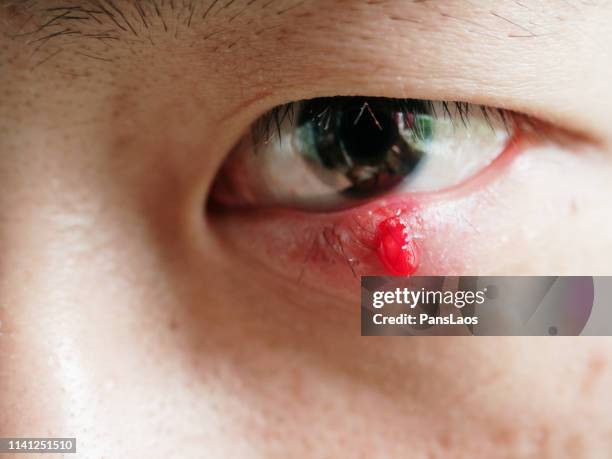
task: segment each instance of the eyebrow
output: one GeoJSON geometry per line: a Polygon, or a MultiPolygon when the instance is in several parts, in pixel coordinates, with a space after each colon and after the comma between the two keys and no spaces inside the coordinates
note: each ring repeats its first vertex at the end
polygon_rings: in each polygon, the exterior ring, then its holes
{"type": "MultiPolygon", "coordinates": [[[[595,89],[587,93],[589,110],[584,110],[585,99],[558,97],[567,90],[588,87],[604,89],[598,76],[608,71],[604,59],[590,59],[594,55],[606,57],[609,52],[605,21],[612,17],[612,4],[583,0],[554,0],[531,2],[520,0],[492,0],[485,5],[469,0],[127,0],[0,0],[0,23],[3,33],[34,47],[34,52],[27,52],[25,45],[12,48],[25,56],[23,65],[40,66],[60,56],[54,67],[63,73],[89,75],[90,67],[76,65],[72,54],[97,60],[114,62],[139,53],[137,47],[152,45],[166,55],[182,48],[181,63],[199,63],[189,75],[197,75],[203,63],[228,65],[233,69],[229,78],[242,88],[251,84],[267,95],[267,104],[280,104],[295,98],[366,93],[374,96],[452,100],[504,107],[596,136],[606,130],[609,109],[606,98],[594,97],[595,89]],[[317,77],[313,79],[312,64],[317,63],[317,77]]],[[[251,98],[259,104],[262,95],[251,98]]]]}
{"type": "Polygon", "coordinates": [[[38,21],[36,29],[42,29],[72,21],[71,25],[78,27],[80,21],[91,21],[99,25],[109,25],[121,31],[138,35],[138,30],[143,27],[147,29],[155,25],[156,21],[167,30],[170,19],[188,27],[197,22],[201,22],[213,16],[221,16],[230,10],[235,10],[225,17],[230,22],[252,9],[269,10],[274,14],[281,15],[303,4],[304,0],[291,1],[275,0],[62,0],[0,0],[0,10],[4,10],[9,19],[27,18],[26,22],[38,21]],[[274,8],[275,3],[282,7],[274,8]]]}
{"type": "MultiPolygon", "coordinates": [[[[53,38],[70,36],[119,41],[126,34],[139,37],[154,29],[160,29],[167,32],[184,27],[189,28],[193,26],[204,27],[208,21],[231,23],[250,12],[262,15],[280,16],[303,6],[308,7],[306,0],[0,0],[0,20],[4,15],[17,29],[13,35],[19,37],[27,37],[29,42],[47,41],[53,38]]],[[[516,28],[515,37],[536,37],[531,24],[522,24],[512,20],[497,12],[491,7],[487,13],[516,28]]],[[[437,9],[441,17],[449,17],[442,12],[445,3],[428,0],[401,0],[419,6],[428,6],[433,10],[437,9]]],[[[581,10],[582,0],[557,0],[559,5],[571,9],[576,13],[581,10]]],[[[537,5],[513,0],[513,4],[517,5],[526,10],[537,9],[537,5]]],[[[394,3],[388,0],[362,2],[367,6],[380,6],[394,3]]],[[[480,8],[465,0],[466,8],[474,10],[480,8]]],[[[352,6],[347,1],[347,7],[352,6]]],[[[468,26],[467,20],[463,25],[468,26]]],[[[205,34],[204,39],[210,37],[205,34]]]]}
{"type": "MultiPolygon", "coordinates": [[[[245,35],[252,34],[258,37],[261,33],[274,29],[282,30],[278,23],[271,27],[265,23],[268,17],[280,17],[304,6],[303,17],[315,18],[319,12],[311,10],[308,0],[0,0],[0,19],[8,17],[13,26],[11,36],[20,39],[34,48],[33,55],[44,52],[36,66],[68,48],[78,54],[100,60],[110,60],[102,55],[112,47],[145,43],[156,44],[160,33],[173,34],[174,38],[205,42],[214,37],[234,34],[237,38],[225,46],[230,49],[245,35]]],[[[462,1],[445,3],[428,0],[400,0],[404,6],[409,3],[422,10],[429,10],[442,21],[452,19],[459,28],[475,28],[480,35],[491,38],[491,32],[477,19],[468,19],[445,11],[448,6],[462,1]]],[[[465,9],[489,17],[515,30],[507,34],[507,38],[537,38],[543,35],[531,21],[518,22],[496,11],[492,6],[483,9],[473,5],[470,0],[463,0],[465,9]]],[[[391,14],[389,19],[406,23],[411,29],[433,29],[435,22],[421,22],[411,17],[409,12],[408,16],[391,14]]],[[[391,0],[344,2],[344,8],[387,8],[396,4],[391,0]]],[[[581,0],[556,0],[560,4],[579,12],[581,0]]],[[[506,2],[519,6],[527,12],[538,8],[516,0],[506,2]]]]}
{"type": "MultiPolygon", "coordinates": [[[[238,21],[249,14],[254,22],[253,16],[281,16],[302,6],[308,6],[306,0],[0,0],[0,20],[7,17],[13,26],[11,35],[33,48],[31,55],[32,67],[36,68],[47,63],[59,55],[68,51],[84,58],[111,62],[116,59],[109,56],[109,49],[117,47],[130,47],[140,41],[155,45],[161,33],[172,33],[178,39],[186,31],[192,31],[191,40],[205,42],[216,36],[222,36],[232,29],[236,37],[226,46],[229,50],[240,40],[246,26],[236,32],[238,21]]],[[[383,0],[362,3],[371,7],[393,3],[383,0]]],[[[429,5],[429,0],[401,0],[425,6],[429,5]]],[[[396,20],[407,21],[411,27],[415,27],[410,18],[392,17],[396,20]]],[[[518,25],[523,35],[534,36],[535,34],[518,25]]],[[[511,22],[499,14],[501,20],[511,22]]],[[[255,36],[259,35],[261,31],[254,31],[255,36]]]]}
{"type": "Polygon", "coordinates": [[[234,21],[253,11],[258,15],[281,16],[301,6],[306,0],[0,0],[0,24],[7,23],[8,36],[33,47],[32,57],[42,54],[32,66],[37,67],[64,51],[69,50],[85,57],[106,61],[114,60],[104,56],[110,48],[140,41],[155,45],[159,33],[172,33],[177,40],[183,32],[192,30],[191,39],[205,41],[231,28],[235,28],[234,21]],[[210,23],[216,24],[211,29],[210,23]]]}

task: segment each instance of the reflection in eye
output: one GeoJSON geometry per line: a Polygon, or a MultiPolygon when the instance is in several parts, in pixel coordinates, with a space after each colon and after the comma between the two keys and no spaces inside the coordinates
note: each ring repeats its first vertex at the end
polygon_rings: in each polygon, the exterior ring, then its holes
{"type": "Polygon", "coordinates": [[[503,152],[513,135],[514,125],[511,115],[501,110],[461,103],[434,102],[418,100],[356,97],[335,97],[309,100],[277,107],[255,123],[249,140],[244,138],[230,157],[219,175],[214,196],[216,202],[244,206],[281,206],[318,210],[332,210],[359,204],[366,199],[390,192],[431,192],[457,185],[482,170],[503,152]]]}

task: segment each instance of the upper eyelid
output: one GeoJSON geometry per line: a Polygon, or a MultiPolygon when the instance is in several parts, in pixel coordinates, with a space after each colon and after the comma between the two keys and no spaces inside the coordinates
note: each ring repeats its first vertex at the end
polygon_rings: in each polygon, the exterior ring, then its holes
{"type": "MultiPolygon", "coordinates": [[[[426,64],[424,68],[430,73],[444,75],[437,79],[436,86],[432,83],[427,83],[430,87],[430,93],[424,92],[422,87],[414,90],[410,97],[414,97],[420,94],[426,97],[434,96],[448,98],[450,94],[455,98],[470,102],[497,106],[539,118],[564,129],[595,144],[604,145],[612,141],[607,124],[600,115],[605,113],[602,98],[593,98],[589,101],[582,102],[591,106],[592,110],[584,110],[575,96],[572,100],[572,104],[568,105],[563,99],[568,98],[564,91],[559,90],[558,94],[550,93],[550,89],[554,84],[544,84],[538,74],[548,75],[544,72],[539,72],[537,67],[531,68],[529,73],[532,81],[515,80],[515,76],[511,75],[505,76],[502,71],[497,70],[491,73],[496,76],[492,81],[479,83],[483,86],[475,93],[473,87],[474,81],[482,81],[484,76],[476,74],[472,75],[462,73],[465,66],[460,66],[457,75],[449,75],[449,69],[443,65],[429,69],[426,64]],[[520,87],[521,93],[515,90],[514,85],[520,87]],[[549,92],[545,101],[545,93],[549,92]],[[491,102],[497,100],[501,103],[491,102]]],[[[39,45],[45,45],[40,47],[47,55],[40,57],[37,62],[46,62],[47,57],[55,59],[53,49],[48,45],[52,41],[59,41],[64,40],[70,43],[76,42],[83,38],[97,40],[103,39],[111,44],[124,43],[120,38],[133,36],[132,28],[138,33],[147,33],[154,29],[165,34],[163,17],[167,10],[160,10],[161,17],[155,9],[149,10],[146,17],[157,21],[154,28],[150,23],[150,30],[145,26],[139,12],[135,9],[126,10],[123,6],[128,3],[105,0],[98,0],[107,3],[119,5],[119,8],[130,23],[132,27],[125,23],[122,16],[118,13],[114,13],[114,20],[107,13],[98,17],[104,17],[104,26],[108,32],[104,36],[100,36],[96,33],[80,29],[81,25],[73,19],[67,20],[72,14],[50,24],[56,29],[52,33],[44,34],[50,32],[47,28],[36,33],[40,36],[27,35],[26,39],[39,49],[39,45]],[[112,32],[108,30],[111,25],[112,32]],[[135,22],[140,19],[141,23],[135,22]]],[[[543,19],[538,24],[543,24],[544,19],[554,16],[550,13],[537,13],[534,8],[528,8],[528,15],[518,20],[512,16],[502,12],[501,7],[513,3],[505,1],[495,1],[491,6],[491,11],[487,12],[488,20],[501,27],[513,28],[519,31],[529,23],[529,17],[543,19]]],[[[397,22],[401,19],[417,21],[408,29],[414,29],[427,34],[433,38],[440,31],[428,26],[427,20],[406,15],[401,17],[393,12],[394,5],[402,4],[402,2],[382,2],[380,5],[390,5],[385,13],[387,19],[397,22]]],[[[221,19],[223,23],[227,27],[232,16],[230,10],[241,6],[241,1],[237,0],[225,9],[221,10],[224,5],[229,5],[231,2],[216,2],[217,6],[212,5],[212,3],[202,2],[197,2],[200,7],[214,6],[209,12],[208,20],[212,23],[221,19]],[[218,9],[222,12],[217,14],[218,9]]],[[[32,6],[47,7],[42,9],[57,16],[62,14],[61,10],[47,11],[62,6],[58,0],[28,0],[24,3],[13,0],[4,0],[3,6],[21,4],[32,6]]],[[[437,7],[432,10],[439,21],[445,20],[452,30],[452,23],[458,26],[465,17],[453,11],[447,10],[441,7],[437,7]]],[[[265,69],[261,76],[261,80],[272,79],[274,75],[278,75],[279,70],[295,75],[302,71],[298,63],[297,67],[292,67],[288,64],[283,64],[281,68],[265,69]]],[[[513,35],[503,42],[499,42],[500,51],[505,59],[511,61],[518,59],[509,55],[503,51],[513,41],[517,43],[521,38],[510,32],[506,35],[513,35]]],[[[570,10],[563,6],[566,2],[558,1],[550,9],[560,13],[573,20],[576,12],[575,7],[570,10]]],[[[536,33],[528,40],[522,40],[528,47],[533,43],[544,43],[546,39],[546,34],[542,35],[536,33]]],[[[174,12],[175,16],[182,18],[179,23],[187,22],[191,13],[189,9],[180,8],[174,12]]],[[[598,11],[594,6],[583,6],[579,10],[584,17],[588,11],[592,15],[598,11]]],[[[421,4],[415,5],[409,13],[411,14],[418,8],[423,9],[432,7],[425,2],[421,4]]],[[[199,34],[197,38],[201,40],[205,40],[218,30],[199,34]]],[[[413,87],[415,81],[410,77],[406,77],[406,81],[400,85],[413,87]]],[[[104,57],[89,52],[82,55],[104,61],[104,57]]],[[[73,7],[84,4],[84,1],[67,0],[69,5],[73,7]]],[[[282,52],[289,53],[297,52],[289,43],[282,52]]],[[[282,13],[289,17],[294,12],[302,12],[301,7],[282,13]]],[[[227,39],[226,47],[228,47],[235,43],[238,38],[227,39]]],[[[414,77],[422,85],[425,78],[417,73],[414,77]]],[[[269,12],[272,18],[276,17],[277,10],[272,8],[269,12]]],[[[355,83],[354,87],[347,89],[353,94],[360,83],[355,83]]],[[[312,14],[304,20],[316,21],[316,15],[312,14]]],[[[347,67],[345,72],[355,74],[355,68],[347,67]]],[[[479,33],[486,28],[486,23],[480,23],[479,33]]],[[[254,65],[269,65],[271,61],[263,59],[261,64],[254,65]]],[[[313,56],[321,53],[321,49],[313,49],[313,56]]],[[[291,81],[291,86],[296,87],[303,83],[291,81]]],[[[217,40],[222,35],[215,35],[210,38],[211,41],[217,40]]],[[[340,51],[337,56],[338,61],[343,61],[343,56],[340,51]]],[[[592,75],[596,73],[584,69],[585,75],[592,75]]],[[[488,55],[481,56],[485,67],[488,55]]],[[[364,56],[362,64],[367,62],[370,57],[364,56]]],[[[305,94],[311,90],[303,84],[305,94]]],[[[251,60],[258,62],[257,57],[254,53],[251,60]]],[[[278,55],[278,60],[283,61],[283,53],[278,55]]],[[[402,88],[398,86],[395,92],[402,93],[402,88]]],[[[232,25],[235,30],[241,30],[233,22],[232,25]]],[[[336,73],[333,80],[337,80],[341,75],[336,73]]],[[[92,25],[98,24],[92,19],[88,22],[92,25]]],[[[258,67],[253,71],[259,73],[262,69],[258,67]]],[[[183,6],[191,2],[178,2],[183,6]]],[[[49,18],[41,23],[43,24],[49,23],[49,18]]],[[[328,27],[322,27],[322,30],[332,30],[328,27]]],[[[277,32],[271,32],[270,40],[274,39],[272,35],[277,32]]],[[[311,12],[305,8],[304,15],[311,12]]],[[[588,85],[593,84],[586,81],[582,85],[588,85]]],[[[331,92],[329,87],[322,92],[331,92]]],[[[109,6],[106,10],[113,13],[109,6]]],[[[459,62],[463,59],[459,53],[459,62]]],[[[327,70],[328,74],[332,75],[331,70],[327,70]]],[[[220,30],[224,27],[214,26],[220,30]]],[[[379,56],[384,54],[378,50],[379,56]]],[[[371,28],[363,26],[364,30],[371,28]]],[[[333,41],[331,35],[328,40],[333,41]]],[[[533,31],[532,26],[527,27],[533,31]]],[[[570,35],[566,40],[572,39],[570,35]]],[[[442,29],[441,24],[437,29],[442,29]]],[[[390,86],[385,80],[385,85],[390,86]]],[[[443,56],[438,60],[444,60],[443,56]]],[[[260,47],[265,50],[266,46],[260,47]]],[[[474,70],[470,68],[470,73],[474,70]]],[[[529,53],[525,54],[529,57],[529,53]]]]}
{"type": "MultiPolygon", "coordinates": [[[[400,97],[372,96],[372,98],[407,100],[420,100],[429,103],[445,103],[451,105],[458,104],[501,114],[513,122],[522,125],[521,129],[528,131],[541,140],[550,141],[565,147],[569,147],[579,150],[583,148],[596,148],[600,150],[605,150],[609,143],[605,136],[600,136],[593,132],[553,121],[522,111],[490,104],[484,104],[477,101],[465,100],[442,100],[413,97],[408,99],[400,97]]],[[[272,122],[271,126],[276,123],[275,117],[278,113],[282,114],[287,107],[315,97],[309,97],[292,101],[285,101],[289,98],[285,95],[279,100],[278,94],[266,94],[263,98],[256,97],[241,108],[247,113],[251,113],[247,117],[251,119],[250,130],[251,135],[254,128],[262,132],[261,123],[272,122]]],[[[235,112],[220,121],[224,122],[234,118],[235,112]]],[[[322,98],[332,98],[338,96],[324,96],[318,95],[322,98]]],[[[371,96],[361,96],[366,98],[371,96]]]]}

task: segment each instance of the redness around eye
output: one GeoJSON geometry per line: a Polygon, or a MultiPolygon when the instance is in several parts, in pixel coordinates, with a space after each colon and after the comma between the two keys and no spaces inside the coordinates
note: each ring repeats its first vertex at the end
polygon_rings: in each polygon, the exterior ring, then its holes
{"type": "Polygon", "coordinates": [[[245,224],[252,235],[245,250],[255,250],[266,259],[274,260],[274,264],[283,274],[300,280],[306,277],[319,281],[334,279],[329,285],[332,290],[348,279],[371,275],[406,275],[438,273],[448,270],[458,271],[464,257],[461,248],[444,249],[444,239],[452,236],[444,218],[440,218],[436,210],[439,205],[445,206],[473,194],[478,194],[505,171],[526,145],[522,132],[518,131],[501,153],[488,167],[465,182],[442,191],[430,193],[392,193],[337,212],[310,212],[284,207],[242,208],[222,205],[210,209],[219,217],[236,217],[235,223],[224,226],[226,235],[233,234],[237,240],[243,241],[245,224]]]}

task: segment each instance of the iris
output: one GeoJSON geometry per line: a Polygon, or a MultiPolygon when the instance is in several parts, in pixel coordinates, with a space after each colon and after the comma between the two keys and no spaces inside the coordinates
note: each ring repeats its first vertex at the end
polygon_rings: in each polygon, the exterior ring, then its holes
{"type": "Polygon", "coordinates": [[[363,197],[388,191],[404,181],[414,171],[425,157],[424,151],[420,148],[433,136],[431,118],[427,112],[426,106],[418,101],[412,101],[412,106],[405,107],[390,99],[354,97],[345,97],[332,104],[326,99],[315,99],[304,103],[298,122],[298,135],[303,146],[302,151],[311,160],[312,168],[315,173],[323,166],[327,171],[333,171],[343,175],[348,179],[349,187],[339,191],[348,197],[363,197]]]}

